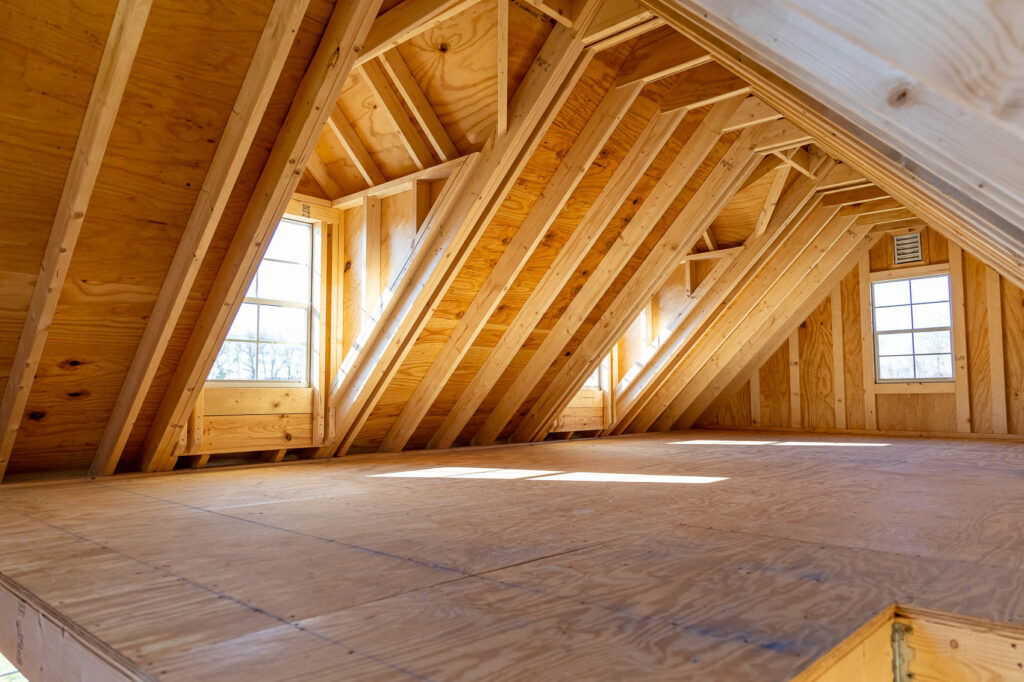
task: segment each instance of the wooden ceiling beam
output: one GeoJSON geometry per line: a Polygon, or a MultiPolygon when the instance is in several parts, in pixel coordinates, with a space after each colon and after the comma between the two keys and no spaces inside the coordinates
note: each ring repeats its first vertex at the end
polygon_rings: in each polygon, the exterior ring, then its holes
{"type": "Polygon", "coordinates": [[[389,76],[433,148],[442,162],[451,160],[459,156],[459,152],[408,67],[404,59],[396,48],[383,53],[380,61],[389,76]]]}
{"type": "Polygon", "coordinates": [[[1024,155],[1024,135],[1002,115],[1010,81],[999,81],[980,89],[949,76],[950,51],[984,71],[1011,58],[1002,46],[1014,44],[1005,7],[974,1],[937,8],[927,1],[877,5],[861,0],[827,7],[801,0],[797,4],[757,3],[738,13],[730,0],[641,0],[643,4],[693,40],[707,47],[718,60],[750,83],[759,96],[817,139],[833,156],[844,159],[947,236],[987,261],[1018,286],[1024,286],[1024,200],[1018,189],[1024,185],[1024,167],[1008,161],[1024,155]],[[942,36],[928,41],[900,41],[898,32],[875,31],[870,28],[895,21],[942,36]]]}
{"type": "Polygon", "coordinates": [[[508,124],[509,58],[509,0],[497,0],[498,6],[498,15],[497,28],[498,34],[496,62],[497,68],[497,74],[496,83],[497,87],[496,98],[497,115],[496,128],[496,133],[499,138],[507,132],[508,124]]]}
{"type": "Polygon", "coordinates": [[[761,210],[758,217],[753,233],[756,235],[760,235],[764,233],[773,215],[786,184],[791,170],[788,165],[782,165],[775,171],[761,210]]]}
{"type": "Polygon", "coordinates": [[[399,416],[392,424],[378,449],[382,452],[393,452],[402,450],[491,316],[522,270],[570,197],[642,89],[641,83],[626,87],[612,87],[605,95],[533,206],[520,225],[448,338],[407,401],[399,416]]]}
{"type": "Polygon", "coordinates": [[[306,0],[292,3],[278,3],[273,6],[214,155],[127,373],[98,445],[90,470],[92,476],[112,474],[134,426],[139,411],[152,383],[228,201],[302,21],[308,4],[306,0]]]}
{"type": "Polygon", "coordinates": [[[355,65],[360,66],[381,56],[386,52],[415,37],[442,24],[481,0],[404,0],[377,18],[374,22],[356,59],[355,65]]]}
{"type": "Polygon", "coordinates": [[[711,316],[739,290],[755,267],[764,262],[780,247],[781,237],[792,223],[807,207],[816,205],[815,193],[835,163],[830,161],[821,166],[814,180],[801,177],[794,181],[778,203],[778,210],[762,232],[755,232],[747,238],[740,251],[716,285],[701,298],[672,329],[632,383],[616,396],[615,422],[607,431],[614,434],[622,433],[675,373],[686,352],[698,333],[703,331],[711,316]]]}
{"type": "Polygon", "coordinates": [[[65,180],[37,279],[0,404],[0,481],[6,470],[69,267],[135,58],[151,8],[152,0],[120,0],[114,14],[93,87],[65,180]]]}
{"type": "Polygon", "coordinates": [[[663,99],[661,105],[663,110],[670,111],[677,109],[694,109],[707,106],[742,95],[749,94],[751,90],[749,85],[730,71],[714,61],[709,61],[686,71],[685,75],[663,99]]]}
{"type": "Polygon", "coordinates": [[[407,114],[397,93],[389,81],[382,66],[376,60],[364,63],[361,67],[363,77],[381,106],[386,116],[394,127],[410,157],[419,169],[423,169],[435,163],[429,149],[412,120],[407,114]]]}
{"type": "Polygon", "coordinates": [[[535,352],[472,439],[474,445],[489,445],[495,441],[576,332],[647,235],[669,207],[721,138],[720,128],[740,103],[736,100],[724,102],[712,108],[675,158],[669,169],[642,203],[637,212],[622,230],[619,236],[535,352]]]}
{"type": "Polygon", "coordinates": [[[597,198],[592,204],[522,307],[489,354],[429,442],[429,448],[447,448],[452,445],[493,388],[530,334],[575,272],[594,243],[614,216],[682,120],[684,111],[669,113],[658,112],[650,119],[615,170],[597,198]]]}
{"type": "Polygon", "coordinates": [[[179,436],[268,245],[294,191],[303,169],[315,146],[377,13],[381,0],[361,0],[336,5],[316,51],[305,73],[259,178],[189,340],[161,402],[144,444],[142,470],[147,471],[172,468],[179,436]]]}
{"type": "Polygon", "coordinates": [[[522,0],[524,3],[533,7],[565,27],[570,29],[574,27],[574,4],[578,4],[583,0],[522,0]]]}
{"type": "Polygon", "coordinates": [[[879,187],[871,186],[830,193],[823,197],[822,203],[826,205],[834,205],[843,206],[877,201],[888,199],[890,195],[879,187]]]}
{"type": "Polygon", "coordinates": [[[316,150],[311,155],[306,168],[307,171],[316,183],[324,192],[327,197],[336,197],[344,193],[344,191],[339,183],[329,169],[323,159],[316,150]]]}
{"type": "Polygon", "coordinates": [[[708,63],[712,60],[710,53],[704,48],[687,39],[671,28],[665,27],[642,36],[637,42],[630,55],[620,68],[616,78],[616,85],[626,85],[636,83],[647,84],[708,63]]]}
{"type": "Polygon", "coordinates": [[[593,21],[588,28],[582,38],[585,45],[589,46],[604,41],[612,41],[624,35],[626,40],[636,36],[631,34],[638,29],[645,32],[655,29],[663,25],[663,21],[657,17],[649,10],[633,0],[603,0],[600,5],[593,21]]]}
{"type": "Polygon", "coordinates": [[[611,348],[623,335],[642,310],[677,269],[679,248],[690,250],[760,160],[753,148],[761,127],[747,128],[735,141],[666,230],[580,343],[539,398],[535,401],[510,437],[511,442],[526,442],[543,438],[547,430],[588,378],[598,367],[611,348]]]}
{"type": "Polygon", "coordinates": [[[774,121],[781,119],[782,115],[759,98],[753,95],[745,99],[723,131],[729,132],[751,126],[774,121]]]}
{"type": "MultiPolygon", "coordinates": [[[[360,174],[368,185],[372,187],[387,182],[385,177],[340,107],[334,104],[326,121],[325,131],[336,138],[344,149],[360,174]]],[[[337,199],[338,195],[333,195],[330,199],[337,199]]]]}
{"type": "Polygon", "coordinates": [[[321,457],[346,452],[452,283],[511,187],[589,63],[594,53],[585,50],[575,31],[555,25],[511,103],[508,132],[487,145],[471,171],[457,201],[453,202],[437,229],[431,231],[431,247],[405,266],[408,273],[400,278],[402,285],[384,310],[382,318],[358,353],[349,354],[353,362],[336,376],[329,398],[330,406],[336,416],[337,437],[318,451],[321,457]]]}
{"type": "Polygon", "coordinates": [[[417,183],[422,183],[449,177],[473,155],[467,155],[459,157],[447,162],[416,171],[404,176],[390,180],[333,200],[329,203],[334,209],[345,210],[361,206],[364,197],[371,196],[382,198],[395,195],[412,189],[417,183]]]}

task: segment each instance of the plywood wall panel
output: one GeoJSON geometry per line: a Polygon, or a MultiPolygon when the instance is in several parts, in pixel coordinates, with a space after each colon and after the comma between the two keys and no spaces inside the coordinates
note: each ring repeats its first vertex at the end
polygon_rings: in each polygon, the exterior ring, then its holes
{"type": "Polygon", "coordinates": [[[991,365],[988,332],[988,306],[986,298],[986,266],[978,260],[965,252],[963,272],[968,367],[969,395],[972,428],[974,432],[988,433],[995,432],[992,417],[991,374],[991,365]]]}
{"type": "Polygon", "coordinates": [[[790,381],[788,342],[784,342],[780,346],[759,369],[759,384],[761,424],[768,427],[786,427],[790,425],[789,379],[790,381]]]}
{"type": "Polygon", "coordinates": [[[885,394],[876,396],[878,427],[880,431],[923,432],[931,432],[948,433],[952,431],[956,422],[956,403],[954,394],[932,394],[885,394]]]}
{"type": "Polygon", "coordinates": [[[863,429],[865,425],[865,401],[862,346],[861,345],[860,274],[858,266],[854,268],[841,282],[842,309],[843,366],[845,389],[846,421],[848,429],[863,429]]]}
{"type": "Polygon", "coordinates": [[[1024,291],[1004,279],[1001,283],[1003,318],[1003,337],[1004,345],[1008,426],[1010,433],[1024,434],[1024,291]]]}
{"type": "Polygon", "coordinates": [[[826,297],[799,329],[801,417],[801,423],[804,428],[814,430],[835,429],[831,302],[826,297]]]}
{"type": "MultiPolygon", "coordinates": [[[[831,296],[824,298],[812,314],[798,327],[801,424],[790,422],[790,381],[788,340],[758,370],[761,426],[768,428],[802,428],[810,430],[835,430],[831,296]]],[[[981,261],[965,253],[963,277],[972,432],[980,434],[999,433],[993,424],[987,269],[981,261]]],[[[890,386],[876,397],[877,427],[880,431],[948,434],[956,430],[956,399],[950,384],[948,393],[931,383],[920,387],[909,385],[904,393],[890,386]]],[[[862,431],[865,427],[865,394],[861,337],[861,318],[860,297],[863,273],[855,266],[842,280],[839,288],[841,304],[842,371],[845,385],[847,430],[862,431]]],[[[1002,280],[1000,289],[1005,371],[1005,387],[1010,432],[1024,435],[1024,291],[1002,280]]],[[[916,274],[912,268],[891,268],[891,236],[885,235],[869,254],[871,272],[906,270],[907,277],[916,274]]],[[[924,235],[926,265],[948,264],[949,244],[944,237],[926,228],[924,235]]],[[[749,426],[734,419],[739,410],[727,406],[713,405],[698,423],[709,426],[749,426]]]]}

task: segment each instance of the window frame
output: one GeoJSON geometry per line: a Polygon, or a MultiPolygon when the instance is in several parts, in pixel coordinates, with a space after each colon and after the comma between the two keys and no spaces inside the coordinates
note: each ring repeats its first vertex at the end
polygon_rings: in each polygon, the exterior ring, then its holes
{"type": "MultiPolygon", "coordinates": [[[[918,266],[913,269],[918,271],[912,274],[904,270],[894,270],[872,273],[867,282],[874,369],[874,380],[875,385],[910,384],[956,384],[955,342],[954,328],[955,322],[953,299],[953,278],[948,264],[943,264],[941,268],[935,268],[928,266],[918,266]],[[949,325],[941,327],[899,329],[879,331],[876,323],[875,284],[882,282],[897,282],[933,278],[941,276],[947,277],[948,297],[945,301],[949,306],[949,325]],[[951,373],[949,377],[903,377],[887,379],[881,378],[879,343],[879,335],[911,334],[912,345],[914,333],[944,331],[949,332],[951,373]]],[[[946,353],[913,353],[887,357],[912,357],[935,355],[946,355],[946,353]]],[[[884,308],[897,306],[881,306],[884,308]]],[[[912,302],[905,305],[913,306],[912,302]]]]}
{"type": "MultiPolygon", "coordinates": [[[[314,276],[319,269],[314,261],[318,252],[317,241],[320,237],[319,225],[318,221],[286,214],[278,222],[278,226],[284,222],[298,223],[308,227],[310,236],[309,259],[308,263],[309,277],[308,298],[306,303],[258,297],[244,297],[238,308],[247,303],[259,306],[269,306],[286,307],[306,310],[305,339],[303,343],[306,349],[305,358],[305,379],[301,381],[261,379],[215,379],[207,378],[207,384],[219,388],[308,388],[313,386],[313,359],[314,314],[317,307],[316,298],[319,292],[319,285],[314,276]]],[[[257,349],[257,363],[259,344],[296,346],[293,342],[264,341],[259,338],[259,308],[257,308],[256,339],[231,339],[226,335],[221,345],[230,341],[254,344],[257,349]]],[[[264,257],[260,261],[260,267],[266,261],[289,264],[296,264],[296,262],[264,257]]],[[[246,287],[247,293],[257,276],[254,272],[253,278],[246,287]]],[[[271,239],[277,234],[277,226],[271,239]]]]}

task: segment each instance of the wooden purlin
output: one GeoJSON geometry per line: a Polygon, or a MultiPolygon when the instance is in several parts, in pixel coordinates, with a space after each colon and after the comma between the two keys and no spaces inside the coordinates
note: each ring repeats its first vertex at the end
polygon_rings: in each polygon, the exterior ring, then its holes
{"type": "Polygon", "coordinates": [[[740,252],[729,265],[729,269],[711,291],[707,292],[674,328],[628,388],[616,397],[616,413],[618,421],[607,432],[616,434],[622,433],[636,415],[659,390],[675,371],[686,350],[716,310],[738,291],[751,271],[778,247],[780,239],[791,222],[811,201],[819,185],[835,165],[830,160],[818,169],[818,181],[801,178],[794,182],[783,196],[783,202],[786,206],[785,214],[779,214],[761,234],[755,233],[748,237],[740,252]]]}
{"type": "Polygon", "coordinates": [[[521,442],[542,438],[548,427],[596,368],[639,313],[677,268],[679,252],[690,250],[760,160],[753,148],[761,128],[757,126],[744,131],[736,140],[621,290],[590,332],[577,347],[538,401],[534,403],[511,437],[512,442],[521,442]]]}
{"type": "Polygon", "coordinates": [[[5,473],[64,283],[87,210],[150,11],[152,0],[120,0],[114,14],[78,139],[65,180],[36,283],[0,404],[0,482],[5,473]]]}
{"type": "Polygon", "coordinates": [[[379,8],[380,0],[362,0],[335,7],[316,52],[304,76],[197,322],[147,435],[143,450],[142,470],[151,471],[173,467],[175,444],[233,319],[299,179],[306,159],[312,154],[319,136],[379,8]]]}
{"type": "Polygon", "coordinates": [[[640,83],[627,87],[610,89],[567,154],[530,212],[523,221],[449,337],[379,446],[380,451],[401,451],[431,406],[538,245],[548,229],[641,90],[640,83]]]}
{"type": "Polygon", "coordinates": [[[673,161],[671,170],[657,184],[580,290],[523,369],[473,437],[473,444],[486,445],[494,442],[530,394],[597,303],[646,237],[651,227],[655,225],[721,138],[720,128],[740,103],[735,101],[720,104],[709,112],[673,161]]]}
{"type": "Polygon", "coordinates": [[[603,191],[578,224],[571,238],[544,274],[531,295],[471,381],[430,441],[429,448],[449,448],[489,393],[530,333],[576,270],[594,242],[651,163],[682,120],[683,111],[670,114],[656,113],[640,134],[605,186],[603,191]]]}
{"type": "MultiPolygon", "coordinates": [[[[670,428],[674,422],[695,420],[714,396],[718,394],[739,369],[735,359],[755,352],[766,336],[773,333],[783,318],[787,319],[791,311],[805,301],[832,272],[856,247],[865,244],[872,223],[865,221],[858,222],[858,215],[837,215],[829,220],[821,232],[778,278],[772,277],[769,268],[767,282],[758,281],[738,298],[731,317],[726,313],[716,331],[728,334],[723,343],[715,345],[713,335],[709,334],[709,340],[715,351],[672,400],[656,423],[657,429],[670,428]],[[742,315],[738,324],[732,324],[735,315],[742,315]]],[[[819,209],[826,216],[832,209],[823,207],[819,209]]],[[[790,325],[783,325],[788,334],[790,325]]]]}
{"type": "MultiPolygon", "coordinates": [[[[688,37],[710,49],[716,59],[750,83],[759,96],[809,133],[832,155],[851,164],[941,232],[982,257],[1017,286],[1024,286],[1024,241],[1021,200],[1010,197],[1005,190],[1020,184],[1008,178],[1013,166],[1002,163],[1010,150],[1021,148],[1021,136],[993,118],[991,111],[1002,109],[981,101],[953,100],[933,85],[905,75],[897,68],[870,51],[877,41],[856,45],[823,22],[820,8],[797,12],[760,2],[752,12],[730,15],[727,0],[641,0],[644,4],[688,37]],[[838,76],[829,83],[793,55],[800,52],[809,64],[828,54],[846,58],[833,66],[833,73],[841,68],[846,84],[855,83],[876,93],[895,77],[886,98],[852,96],[838,89],[838,76]],[[788,30],[768,44],[739,22],[779,22],[788,30]],[[964,129],[983,134],[988,144],[962,144],[964,129]],[[959,175],[962,168],[976,168],[988,178],[959,175]],[[936,131],[932,141],[922,142],[921,131],[936,131]],[[930,106],[902,106],[926,98],[930,106]],[[912,123],[920,113],[928,117],[928,123],[912,123]],[[847,48],[838,52],[829,40],[847,48]]],[[[934,12],[928,3],[914,2],[898,7],[919,22],[941,31],[942,12],[934,12]]],[[[987,23],[961,17],[964,26],[975,33],[1006,25],[992,15],[987,23]]],[[[982,44],[996,44],[1009,38],[996,34],[976,38],[982,44]]],[[[869,14],[889,10],[844,7],[841,12],[863,11],[869,14]]],[[[939,62],[924,60],[915,65],[933,68],[939,62]]],[[[987,6],[978,12],[987,16],[998,11],[987,6]]],[[[957,12],[969,12],[966,6],[955,8],[957,12]]],[[[909,53],[897,49],[901,59],[909,53]]],[[[944,88],[950,77],[941,78],[944,88]]]]}
{"type": "Polygon", "coordinates": [[[306,10],[308,0],[277,4],[273,7],[219,144],[173,258],[99,443],[90,470],[90,476],[111,475],[127,441],[210,244],[257,130],[306,10]]]}
{"type": "Polygon", "coordinates": [[[449,214],[434,237],[436,244],[415,268],[406,291],[398,293],[381,315],[383,324],[377,325],[360,353],[360,361],[335,379],[331,395],[331,405],[337,416],[337,440],[319,451],[324,456],[348,449],[434,309],[438,305],[512,184],[592,58],[574,31],[557,24],[552,30],[534,64],[511,103],[508,133],[492,142],[477,161],[449,214]]]}

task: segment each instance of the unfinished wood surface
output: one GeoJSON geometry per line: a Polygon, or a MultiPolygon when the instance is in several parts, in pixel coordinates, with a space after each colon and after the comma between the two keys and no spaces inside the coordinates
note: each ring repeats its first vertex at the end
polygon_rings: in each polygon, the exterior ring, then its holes
{"type": "Polygon", "coordinates": [[[518,675],[533,677],[771,680],[792,678],[894,602],[1022,624],[1021,543],[1016,542],[1024,517],[1016,480],[1004,472],[1020,470],[1017,445],[1008,443],[753,434],[705,431],[343,460],[63,484],[7,486],[0,493],[0,574],[127,659],[134,675],[166,680],[279,678],[492,679],[518,675]],[[102,620],[98,620],[96,595],[102,595],[102,620]]]}
{"type": "Polygon", "coordinates": [[[148,433],[142,456],[142,468],[149,471],[171,467],[173,463],[173,443],[197,391],[207,376],[224,338],[300,177],[299,162],[310,156],[378,9],[381,0],[367,0],[335,8],[325,29],[325,33],[295,95],[294,106],[290,109],[225,257],[225,261],[210,292],[182,358],[177,367],[148,433]]]}
{"type": "Polygon", "coordinates": [[[537,284],[534,294],[524,304],[504,335],[488,355],[430,442],[430,447],[447,447],[451,446],[503,374],[531,332],[581,265],[591,247],[634,187],[637,177],[645,173],[683,118],[682,112],[666,115],[657,113],[649,120],[607,182],[604,190],[579,221],[574,238],[559,253],[537,284]]]}
{"type": "Polygon", "coordinates": [[[32,295],[0,403],[0,482],[7,467],[44,349],[77,242],[95,186],[150,11],[152,0],[121,0],[114,14],[89,100],[67,172],[32,295]]]}
{"type": "Polygon", "coordinates": [[[338,415],[340,442],[330,443],[321,450],[322,455],[348,451],[432,315],[436,311],[506,195],[588,66],[593,55],[585,54],[578,36],[559,25],[553,29],[541,51],[541,56],[512,100],[508,134],[494,141],[494,146],[481,153],[474,168],[463,170],[465,185],[445,208],[451,215],[438,216],[438,227],[431,236],[433,241],[418,260],[409,262],[409,278],[382,313],[382,324],[376,326],[362,351],[357,366],[336,377],[331,396],[331,407],[338,415]]]}
{"type": "MultiPolygon", "coordinates": [[[[1017,314],[1016,304],[1004,305],[1004,295],[1020,301],[1020,289],[1004,280],[992,269],[927,229],[923,232],[925,264],[893,266],[890,237],[882,238],[844,277],[838,290],[822,296],[821,305],[840,303],[840,310],[832,308],[831,368],[826,357],[801,350],[801,366],[816,377],[805,376],[800,399],[805,406],[835,403],[835,426],[823,412],[815,422],[803,424],[804,428],[823,431],[840,430],[947,434],[960,433],[1024,435],[1024,426],[1013,418],[1018,360],[1013,355],[1024,320],[1017,314]],[[942,382],[876,382],[870,291],[871,281],[953,272],[957,259],[963,264],[952,278],[954,349],[966,347],[967,352],[954,368],[955,376],[963,378],[942,382]],[[837,386],[842,388],[847,407],[841,411],[837,386]],[[955,312],[958,300],[963,307],[960,313],[955,312]],[[845,426],[839,417],[845,412],[845,426]]],[[[789,386],[778,376],[764,383],[770,360],[761,367],[760,393],[768,396],[789,386]]],[[[787,404],[778,396],[762,407],[770,412],[787,404]]],[[[801,333],[805,339],[819,314],[805,319],[801,333]]],[[[733,426],[754,427],[751,421],[733,426]]],[[[710,412],[700,422],[709,425],[710,412]]],[[[762,420],[762,426],[774,425],[762,420]]]]}
{"type": "Polygon", "coordinates": [[[537,247],[547,231],[639,93],[640,86],[610,89],[552,176],[540,197],[520,224],[501,256],[491,267],[490,272],[443,346],[382,442],[381,451],[397,451],[403,449],[416,428],[474,341],[537,247]]]}
{"type": "Polygon", "coordinates": [[[1022,241],[1018,168],[1003,162],[1009,149],[1019,149],[1023,142],[1012,81],[994,74],[1012,70],[1020,52],[1007,22],[1014,10],[971,1],[936,13],[928,2],[907,2],[897,9],[856,2],[825,8],[805,0],[789,4],[759,2],[740,8],[736,0],[645,0],[643,4],[705,46],[720,60],[748,80],[761,97],[822,141],[830,152],[849,161],[948,235],[995,263],[1001,274],[1022,285],[1022,241]],[[978,88],[957,64],[967,63],[992,77],[978,88]],[[912,25],[929,40],[907,42],[897,26],[912,25]],[[819,68],[826,54],[830,68],[819,68]],[[958,47],[937,50],[939,43],[958,47]]]}
{"type": "Polygon", "coordinates": [[[307,1],[275,5],[271,12],[219,143],[162,285],[100,441],[90,469],[91,475],[110,475],[127,442],[145,398],[198,273],[265,111],[308,5],[307,1]]]}

